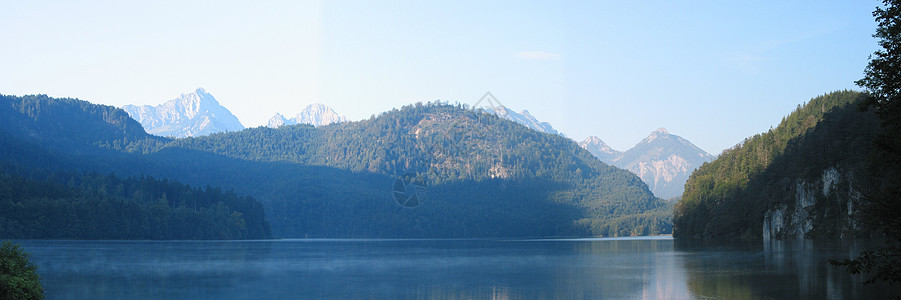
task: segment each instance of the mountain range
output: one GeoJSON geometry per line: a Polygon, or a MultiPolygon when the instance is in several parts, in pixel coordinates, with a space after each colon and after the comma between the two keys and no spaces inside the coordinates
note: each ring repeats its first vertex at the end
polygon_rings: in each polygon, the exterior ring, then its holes
{"type": "MultiPolygon", "coordinates": [[[[601,161],[633,172],[645,182],[656,196],[665,199],[672,199],[682,195],[685,183],[692,172],[706,162],[712,161],[714,157],[682,137],[671,134],[664,128],[659,128],[632,148],[624,152],[615,150],[594,135],[578,143],[582,148],[587,150],[601,161]]],[[[520,124],[539,132],[564,136],[566,135],[554,129],[550,123],[541,121],[533,116],[525,109],[518,113],[503,105],[479,107],[480,110],[520,124]]]]}
{"type": "MultiPolygon", "coordinates": [[[[171,175],[150,177],[172,166],[168,161],[152,158],[152,153],[169,143],[171,139],[147,134],[139,123],[121,109],[110,106],[92,104],[82,100],[34,95],[20,97],[0,95],[0,192],[0,236],[11,238],[102,239],[235,239],[272,237],[260,201],[216,188],[195,188],[173,181],[171,175]]],[[[209,168],[181,170],[186,174],[217,170],[209,168]]]]}
{"type": "MultiPolygon", "coordinates": [[[[682,137],[671,134],[664,128],[659,128],[632,148],[624,152],[613,149],[596,136],[589,137],[578,143],[582,148],[587,150],[601,161],[630,171],[639,176],[649,187],[656,196],[665,199],[672,199],[682,195],[685,183],[692,172],[706,162],[712,161],[714,157],[682,137]]],[[[503,105],[496,105],[478,108],[481,110],[520,124],[539,132],[564,136],[564,134],[554,129],[550,123],[541,121],[533,116],[526,110],[518,113],[503,105]]]]}
{"type": "Polygon", "coordinates": [[[300,124],[309,124],[317,127],[337,123],[342,123],[348,121],[345,117],[336,113],[333,109],[323,104],[315,103],[307,106],[299,113],[292,118],[288,119],[278,113],[268,120],[267,128],[277,128],[281,126],[300,124]]]}
{"type": "MultiPolygon", "coordinates": [[[[661,172],[669,167],[685,172],[689,165],[712,158],[687,141],[660,128],[629,150],[619,153],[594,136],[579,144],[560,135],[539,132],[490,112],[468,110],[464,106],[435,103],[408,105],[366,120],[319,127],[305,126],[260,127],[189,139],[173,139],[149,134],[123,110],[80,100],[34,95],[20,97],[0,95],[0,191],[0,210],[12,212],[0,218],[0,233],[19,238],[260,238],[272,235],[283,237],[449,237],[602,236],[640,235],[673,232],[676,237],[773,239],[866,236],[874,230],[857,216],[867,195],[884,183],[868,174],[880,121],[875,113],[858,111],[867,94],[842,90],[815,98],[783,119],[778,128],[750,137],[692,173],[675,208],[657,197],[636,173],[652,174],[656,178],[676,178],[677,174],[661,172]],[[421,204],[411,209],[396,202],[398,181],[411,175],[421,179],[417,192],[421,204]],[[620,165],[631,172],[603,163],[596,156],[620,165]]],[[[205,91],[198,90],[195,97],[204,98],[205,91]]]]}
{"type": "MultiPolygon", "coordinates": [[[[655,132],[631,149],[624,152],[614,150],[597,137],[590,137],[578,144],[588,150],[603,162],[632,171],[647,183],[656,196],[667,199],[681,195],[684,183],[691,172],[705,162],[712,160],[712,156],[682,138],[668,133],[664,128],[655,132]]],[[[238,131],[244,128],[235,116],[227,109],[219,104],[214,97],[199,87],[195,92],[183,94],[179,97],[156,107],[128,105],[122,108],[132,117],[140,122],[148,133],[177,138],[201,136],[219,132],[238,131]]],[[[278,113],[268,120],[267,127],[272,128],[289,125],[304,124],[319,126],[347,122],[346,118],[327,106],[319,103],[315,103],[307,106],[292,118],[288,118],[278,113]]],[[[478,110],[521,124],[535,131],[556,135],[565,136],[562,132],[557,131],[550,123],[540,121],[524,109],[518,113],[502,104],[488,107],[480,107],[478,110]]]]}
{"type": "Polygon", "coordinates": [[[587,150],[604,162],[631,171],[639,176],[659,198],[668,199],[681,196],[684,190],[684,185],[693,171],[705,163],[712,161],[714,157],[680,136],[671,134],[664,128],[658,128],[628,151],[621,152],[611,148],[599,138],[592,136],[579,143],[581,147],[587,150]]]}
{"type": "MultiPolygon", "coordinates": [[[[76,203],[81,196],[102,204],[106,196],[123,203],[122,210],[134,203],[151,213],[149,236],[164,238],[175,229],[198,224],[196,236],[247,237],[266,235],[262,209],[274,237],[448,237],[613,236],[657,234],[671,232],[671,206],[655,197],[635,174],[600,162],[571,140],[558,135],[543,134],[494,115],[438,103],[408,105],[365,120],[317,127],[305,126],[260,127],[186,139],[172,139],[149,134],[123,110],[75,99],[62,99],[41,96],[0,96],[0,159],[14,174],[0,177],[0,186],[15,186],[22,176],[35,182],[28,186],[66,189],[78,183],[63,176],[39,176],[51,172],[110,174],[83,179],[93,185],[59,200],[59,209],[44,209],[46,195],[25,188],[21,200],[28,204],[19,207],[0,196],[0,205],[11,204],[18,212],[40,222],[50,232],[69,222],[97,214],[95,202],[76,203]],[[424,180],[421,205],[411,208],[399,204],[396,196],[397,181],[410,174],[424,180]],[[189,222],[154,233],[155,224],[164,224],[167,217],[188,221],[194,209],[203,224],[189,222]],[[477,138],[460,140],[452,130],[477,138]],[[140,181],[147,176],[161,179],[162,188],[154,180],[140,181]],[[204,189],[181,188],[182,183],[204,189]],[[216,198],[233,199],[216,204],[216,198]]],[[[138,216],[120,221],[140,227],[145,217],[138,216]]],[[[27,228],[12,226],[25,238],[32,237],[27,228]]],[[[84,225],[86,232],[95,232],[89,224],[84,225]]],[[[74,238],[89,238],[76,232],[74,238]]]]}
{"type": "MultiPolygon", "coordinates": [[[[203,136],[220,132],[239,131],[245,128],[238,119],[228,109],[223,106],[208,92],[201,87],[192,92],[182,94],[177,98],[156,106],[144,105],[126,105],[122,107],[129,115],[140,123],[148,133],[160,136],[178,138],[203,136]]],[[[309,124],[315,126],[320,126],[348,121],[345,117],[338,114],[330,107],[319,103],[315,103],[307,106],[300,112],[292,118],[287,118],[278,113],[269,120],[267,126],[271,128],[276,128],[280,126],[300,124],[309,124]]]]}

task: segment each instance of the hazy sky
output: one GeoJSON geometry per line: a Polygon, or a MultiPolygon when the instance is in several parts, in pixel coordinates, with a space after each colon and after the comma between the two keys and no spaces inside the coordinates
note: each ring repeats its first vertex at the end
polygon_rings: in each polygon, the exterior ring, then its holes
{"type": "Polygon", "coordinates": [[[626,150],[660,126],[715,154],[775,125],[803,101],[834,90],[857,89],[852,82],[861,78],[869,54],[876,50],[872,12],[878,1],[623,1],[524,2],[461,1],[178,1],[6,1],[0,5],[0,93],[16,95],[41,93],[56,97],[72,97],[108,105],[159,104],[202,86],[249,127],[264,125],[276,112],[293,116],[309,103],[322,102],[354,121],[417,101],[440,100],[473,104],[488,90],[504,104],[517,111],[524,109],[578,141],[595,134],[617,150],[626,150]]]}

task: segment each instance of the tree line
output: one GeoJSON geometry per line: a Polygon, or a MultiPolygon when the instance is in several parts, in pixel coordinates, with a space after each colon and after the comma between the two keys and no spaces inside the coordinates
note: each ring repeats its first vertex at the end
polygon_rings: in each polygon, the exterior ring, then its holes
{"type": "MultiPolygon", "coordinates": [[[[449,237],[631,235],[668,233],[672,219],[663,216],[647,217],[648,213],[668,210],[669,206],[653,196],[642,181],[632,173],[606,165],[564,137],[540,133],[504,119],[457,105],[434,103],[408,105],[362,121],[316,127],[305,125],[250,129],[195,138],[172,140],[146,134],[121,110],[74,99],[58,99],[41,96],[0,96],[0,112],[5,116],[0,121],[15,125],[0,128],[0,157],[16,167],[107,174],[120,178],[155,177],[188,185],[217,187],[252,196],[262,204],[275,237],[449,237]],[[395,177],[408,172],[427,174],[430,184],[428,201],[413,209],[400,208],[390,197],[395,177]]],[[[170,212],[192,207],[189,200],[184,206],[169,192],[165,193],[170,212]]],[[[155,194],[145,206],[164,210],[160,194],[155,194]]],[[[132,194],[116,194],[141,203],[149,198],[132,198],[132,194]]],[[[90,192],[84,197],[99,197],[105,194],[90,192]]],[[[153,224],[154,234],[166,231],[153,224]]],[[[107,194],[119,190],[106,187],[107,194]]],[[[84,199],[84,204],[100,199],[84,199]]]]}
{"type": "Polygon", "coordinates": [[[202,189],[190,187],[176,182],[148,177],[119,178],[113,175],[101,175],[97,173],[81,173],[19,168],[7,165],[0,168],[0,236],[5,238],[26,239],[251,239],[272,237],[261,204],[252,198],[210,187],[202,189]]]}
{"type": "MultiPolygon", "coordinates": [[[[674,236],[702,238],[761,238],[765,211],[777,206],[795,207],[794,186],[796,178],[816,183],[827,168],[834,168],[850,174],[863,174],[866,167],[866,160],[878,127],[875,114],[858,111],[858,105],[867,97],[863,93],[851,91],[838,91],[814,98],[782,119],[778,127],[746,139],[739,145],[725,151],[714,161],[703,165],[690,176],[681,200],[676,204],[674,212],[674,236]]],[[[844,201],[833,201],[816,206],[813,219],[823,221],[815,224],[813,235],[823,237],[839,236],[847,218],[839,218],[843,214],[847,217],[848,209],[844,201]]],[[[867,179],[860,175],[858,184],[867,179]]]]}

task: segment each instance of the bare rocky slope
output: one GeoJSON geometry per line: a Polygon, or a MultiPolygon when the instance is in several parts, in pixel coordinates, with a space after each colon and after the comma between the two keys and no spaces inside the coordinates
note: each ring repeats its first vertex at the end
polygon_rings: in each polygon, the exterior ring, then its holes
{"type": "Polygon", "coordinates": [[[240,122],[229,110],[222,106],[212,95],[201,87],[192,92],[182,94],[177,98],[156,106],[144,105],[140,106],[128,105],[122,107],[131,117],[139,122],[148,133],[159,136],[179,138],[201,136],[222,132],[243,130],[244,126],[240,122]]]}
{"type": "Polygon", "coordinates": [[[692,172],[706,162],[712,161],[714,157],[682,137],[669,133],[664,127],[656,130],[632,148],[624,152],[612,149],[597,137],[590,137],[579,144],[604,162],[631,171],[640,177],[649,187],[656,196],[665,199],[669,199],[680,196],[683,192],[685,183],[692,172]]]}

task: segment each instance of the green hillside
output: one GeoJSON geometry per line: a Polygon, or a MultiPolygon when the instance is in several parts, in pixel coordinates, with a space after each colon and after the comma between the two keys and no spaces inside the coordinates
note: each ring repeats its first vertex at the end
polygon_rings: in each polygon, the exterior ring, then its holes
{"type": "Polygon", "coordinates": [[[851,91],[840,91],[831,93],[812,99],[782,120],[778,127],[746,139],[739,145],[723,152],[715,161],[705,164],[693,173],[686,184],[684,194],[675,207],[674,237],[709,238],[780,238],[793,235],[810,238],[817,237],[833,237],[860,234],[861,228],[848,214],[854,212],[856,186],[863,183],[867,158],[871,152],[873,140],[878,131],[878,120],[872,112],[859,112],[858,104],[866,98],[864,94],[851,91]],[[764,234],[767,213],[775,226],[784,226],[785,231],[771,230],[764,234]],[[795,216],[788,216],[788,212],[796,212],[795,216]]]}
{"type": "Polygon", "coordinates": [[[46,238],[85,239],[239,239],[272,237],[261,204],[254,199],[208,186],[204,189],[194,188],[176,182],[145,177],[122,178],[111,174],[106,176],[87,171],[117,172],[126,175],[137,173],[129,170],[154,165],[139,154],[162,147],[170,140],[147,135],[139,125],[121,110],[74,99],[54,99],[43,95],[19,97],[0,95],[0,202],[0,237],[25,239],[46,238]]]}
{"type": "Polygon", "coordinates": [[[120,110],[71,99],[53,99],[45,96],[3,97],[2,121],[12,125],[0,131],[0,157],[16,167],[112,173],[119,177],[150,176],[174,180],[194,186],[211,186],[255,197],[263,204],[274,235],[284,237],[445,237],[633,235],[667,233],[671,230],[670,206],[655,198],[640,179],[631,173],[603,164],[568,139],[532,131],[518,124],[456,106],[437,104],[417,104],[387,112],[368,120],[318,127],[301,125],[278,128],[253,128],[238,132],[215,134],[207,137],[172,140],[148,135],[120,110]],[[406,173],[418,174],[429,182],[427,200],[415,208],[400,207],[391,196],[396,177],[406,173]]]}
{"type": "MultiPolygon", "coordinates": [[[[418,229],[403,235],[456,237],[483,236],[614,235],[650,234],[669,232],[670,224],[667,205],[654,197],[640,179],[629,172],[603,164],[572,141],[559,136],[540,133],[490,114],[476,113],[459,106],[432,103],[406,106],[366,120],[315,128],[306,124],[276,128],[252,128],[240,132],[216,134],[206,137],[177,140],[167,147],[216,154],[242,160],[280,164],[329,167],[349,172],[369,174],[379,179],[379,184],[353,183],[325,190],[356,191],[359,196],[352,200],[331,191],[321,195],[322,200],[331,202],[330,207],[345,205],[345,201],[362,201],[358,206],[376,205],[364,217],[353,207],[343,208],[333,216],[336,220],[318,220],[317,224],[340,223],[340,218],[355,215],[354,220],[344,220],[350,225],[362,218],[377,217],[381,220],[368,223],[378,231],[397,217],[399,226],[415,225],[418,229]],[[406,173],[422,174],[430,181],[429,202],[412,209],[402,209],[385,197],[395,177],[406,173]],[[413,218],[412,225],[405,218],[413,218]]],[[[280,211],[269,210],[273,223],[279,223],[279,214],[297,209],[321,206],[321,203],[297,204],[311,199],[304,197],[274,195],[260,198],[270,207],[286,207],[280,211]]],[[[322,213],[308,213],[308,217],[319,217],[322,213]]],[[[397,235],[390,230],[377,235],[397,235]]],[[[283,189],[275,189],[268,194],[276,194],[283,189]]],[[[315,231],[303,234],[322,234],[315,231]]],[[[267,180],[285,180],[271,177],[267,180]]]]}
{"type": "Polygon", "coordinates": [[[204,189],[192,188],[176,182],[145,177],[121,179],[111,175],[105,176],[94,173],[82,174],[51,172],[29,169],[27,175],[20,174],[16,168],[6,167],[0,169],[0,237],[22,239],[255,239],[271,237],[269,225],[265,220],[262,205],[252,198],[210,187],[204,189]]]}

